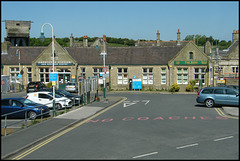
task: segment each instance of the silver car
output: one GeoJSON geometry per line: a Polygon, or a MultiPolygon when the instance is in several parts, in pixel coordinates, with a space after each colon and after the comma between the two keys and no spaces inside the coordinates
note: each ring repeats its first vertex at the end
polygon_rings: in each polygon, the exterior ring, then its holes
{"type": "Polygon", "coordinates": [[[68,82],[65,87],[65,90],[69,92],[78,92],[78,88],[77,83],[73,82],[68,82]]]}

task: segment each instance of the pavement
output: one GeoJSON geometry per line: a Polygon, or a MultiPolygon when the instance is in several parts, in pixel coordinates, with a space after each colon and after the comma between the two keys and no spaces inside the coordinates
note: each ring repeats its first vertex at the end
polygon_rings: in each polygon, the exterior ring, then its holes
{"type": "Polygon", "coordinates": [[[125,97],[118,97],[110,96],[106,98],[108,99],[101,98],[99,102],[94,102],[71,111],[55,117],[44,121],[43,122],[32,125],[27,128],[20,130],[17,131],[6,136],[1,136],[1,159],[8,159],[12,157],[13,155],[18,153],[44,140],[45,139],[55,135],[60,132],[63,131],[69,127],[74,125],[82,121],[83,121],[101,111],[109,107],[113,106],[119,102],[123,101],[125,97]]]}
{"type": "MultiPolygon", "coordinates": [[[[92,103],[63,114],[58,116],[30,126],[27,128],[17,131],[6,136],[1,136],[1,159],[9,159],[14,155],[32,146],[37,144],[42,141],[63,131],[69,127],[74,125],[82,121],[86,120],[97,113],[109,107],[115,106],[116,104],[121,102],[125,100],[126,98],[119,96],[112,96],[108,95],[106,100],[102,98],[100,100],[102,101],[92,103]]],[[[232,107],[224,106],[223,109],[225,114],[238,117],[239,115],[239,107],[232,107]]],[[[132,91],[128,93],[143,93],[141,92],[132,91]]],[[[116,93],[115,91],[111,93],[116,93]]]]}

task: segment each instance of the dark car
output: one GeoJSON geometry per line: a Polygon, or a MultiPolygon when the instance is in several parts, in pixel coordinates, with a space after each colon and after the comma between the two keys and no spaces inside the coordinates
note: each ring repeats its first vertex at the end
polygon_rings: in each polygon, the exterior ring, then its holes
{"type": "Polygon", "coordinates": [[[201,103],[206,105],[208,107],[212,107],[216,105],[220,105],[239,106],[239,92],[236,90],[230,88],[224,87],[208,87],[201,89],[198,93],[196,100],[197,103],[201,103]]]}
{"type": "Polygon", "coordinates": [[[47,88],[45,84],[41,82],[32,82],[28,83],[28,84],[26,88],[26,91],[27,93],[32,92],[36,92],[40,89],[47,88]]]}
{"type": "Polygon", "coordinates": [[[79,101],[80,99],[80,104],[84,103],[83,102],[83,97],[81,96],[73,95],[68,92],[64,90],[56,90],[56,93],[60,95],[68,98],[71,99],[74,104],[75,105],[79,105],[79,101]]]}
{"type": "MultiPolygon", "coordinates": [[[[57,89],[59,90],[55,90],[55,93],[63,97],[66,97],[72,100],[72,103],[75,105],[79,105],[79,101],[80,99],[80,104],[84,103],[83,102],[83,96],[80,96],[74,95],[64,90],[57,89]]],[[[40,91],[46,91],[53,92],[53,88],[44,88],[42,89],[38,90],[40,91]]]]}
{"type": "Polygon", "coordinates": [[[42,114],[44,116],[48,116],[50,111],[48,107],[44,105],[36,103],[28,99],[24,98],[3,98],[5,99],[1,99],[1,118],[3,118],[5,114],[14,113],[9,115],[8,114],[7,118],[25,118],[25,114],[27,110],[27,117],[31,119],[34,119],[42,114]],[[18,111],[20,112],[15,112],[18,111]]]}

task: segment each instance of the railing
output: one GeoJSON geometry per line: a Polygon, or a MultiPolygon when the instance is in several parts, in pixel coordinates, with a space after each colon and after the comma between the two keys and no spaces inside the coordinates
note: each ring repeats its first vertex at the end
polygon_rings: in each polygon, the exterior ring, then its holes
{"type": "MultiPolygon", "coordinates": [[[[2,115],[1,114],[1,118],[4,118],[4,125],[0,127],[3,128],[4,128],[4,136],[8,135],[7,134],[7,128],[10,126],[17,124],[21,122],[24,122],[24,128],[27,128],[28,127],[27,122],[29,120],[34,120],[38,117],[41,116],[41,120],[40,122],[44,121],[43,120],[43,116],[48,113],[49,113],[50,116],[50,111],[43,113],[42,114],[42,109],[43,107],[41,106],[51,104],[53,103],[46,103],[48,104],[44,104],[30,108],[20,110],[9,113],[2,115]],[[12,116],[11,115],[22,112],[25,111],[25,115],[24,119],[18,120],[14,122],[7,124],[7,119],[12,116]],[[41,112],[41,114],[36,115],[36,117],[34,118],[28,117],[28,113],[31,109],[35,109],[33,108],[39,108],[41,112]]],[[[77,103],[79,108],[80,106],[81,108],[80,100],[81,102],[81,98],[79,96],[79,100],[74,99],[72,103],[71,101],[71,107],[72,107],[77,103]]],[[[68,112],[67,111],[67,106],[63,107],[64,109],[64,113],[68,112]]],[[[52,112],[55,113],[55,109],[54,107],[52,112]]],[[[55,105],[60,102],[56,101],[55,103],[55,105]]]]}

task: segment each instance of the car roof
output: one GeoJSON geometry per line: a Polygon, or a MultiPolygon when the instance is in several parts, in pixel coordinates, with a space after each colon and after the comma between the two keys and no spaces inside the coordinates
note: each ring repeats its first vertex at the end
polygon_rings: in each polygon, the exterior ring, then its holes
{"type": "Polygon", "coordinates": [[[48,94],[49,93],[53,93],[49,91],[41,91],[37,92],[32,92],[27,94],[35,94],[40,93],[44,93],[48,94]]]}
{"type": "Polygon", "coordinates": [[[0,100],[10,100],[8,99],[16,100],[25,99],[27,98],[19,97],[13,97],[9,98],[4,98],[0,100]]]}

